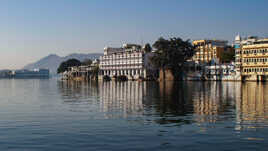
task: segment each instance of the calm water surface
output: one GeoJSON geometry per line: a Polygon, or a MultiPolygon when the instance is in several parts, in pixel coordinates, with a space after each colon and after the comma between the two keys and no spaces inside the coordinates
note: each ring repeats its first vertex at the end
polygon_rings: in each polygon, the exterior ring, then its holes
{"type": "Polygon", "coordinates": [[[0,80],[0,150],[80,150],[186,150],[266,150],[268,146],[268,83],[262,83],[210,82],[157,83],[153,82],[128,82],[80,83],[73,83],[60,82],[55,79],[33,80],[0,80]]]}

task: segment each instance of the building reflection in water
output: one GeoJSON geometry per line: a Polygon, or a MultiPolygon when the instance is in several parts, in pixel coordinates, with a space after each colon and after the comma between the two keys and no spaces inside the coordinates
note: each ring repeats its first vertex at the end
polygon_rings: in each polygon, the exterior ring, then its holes
{"type": "Polygon", "coordinates": [[[161,117],[168,116],[181,116],[186,115],[193,112],[192,103],[192,99],[191,90],[189,90],[190,85],[187,85],[183,82],[174,82],[168,81],[166,82],[159,82],[159,87],[158,91],[159,91],[156,96],[159,100],[155,102],[156,104],[156,111],[157,111],[162,114],[161,117]],[[158,95],[159,92],[159,97],[158,95]]]}
{"type": "Polygon", "coordinates": [[[146,118],[146,121],[151,121],[160,124],[184,124],[195,123],[199,124],[206,123],[229,122],[236,121],[235,128],[237,130],[241,130],[245,128],[254,128],[258,127],[258,122],[262,125],[268,125],[268,92],[268,84],[262,83],[216,82],[180,82],[176,83],[172,82],[140,82],[131,81],[127,82],[102,82],[96,83],[92,82],[88,83],[70,82],[59,82],[58,87],[63,99],[63,102],[71,106],[72,111],[89,111],[100,112],[106,118],[118,118],[141,117],[146,118]]]}
{"type": "Polygon", "coordinates": [[[238,98],[236,101],[236,111],[237,123],[236,130],[249,129],[247,128],[254,129],[260,127],[259,125],[266,126],[268,126],[268,92],[268,87],[267,83],[266,83],[247,82],[242,85],[242,89],[241,90],[242,94],[242,98],[239,100],[238,98]]]}
{"type": "Polygon", "coordinates": [[[132,115],[139,116],[137,115],[142,115],[144,110],[143,105],[143,101],[145,94],[146,96],[147,87],[145,81],[144,83],[138,82],[134,82],[128,81],[130,82],[106,82],[100,83],[99,87],[100,105],[100,111],[104,113],[108,118],[115,117],[127,117],[132,115]]]}
{"type": "Polygon", "coordinates": [[[58,81],[57,87],[58,85],[58,90],[61,94],[61,101],[62,99],[64,105],[67,104],[70,111],[75,112],[80,112],[97,111],[96,107],[95,109],[96,104],[98,104],[98,93],[99,95],[98,88],[98,83],[94,82],[89,82],[91,83],[86,82],[66,81],[58,81]]]}
{"type": "Polygon", "coordinates": [[[207,82],[205,83],[198,83],[194,86],[192,91],[194,96],[193,101],[194,111],[196,119],[194,119],[198,122],[215,122],[221,120],[226,120],[226,118],[231,118],[231,115],[230,117],[226,116],[219,116],[222,115],[228,114],[228,113],[235,105],[235,100],[240,98],[240,89],[241,85],[240,83],[228,82],[219,83],[217,82],[207,82]],[[224,119],[221,118],[223,117],[224,119]]]}

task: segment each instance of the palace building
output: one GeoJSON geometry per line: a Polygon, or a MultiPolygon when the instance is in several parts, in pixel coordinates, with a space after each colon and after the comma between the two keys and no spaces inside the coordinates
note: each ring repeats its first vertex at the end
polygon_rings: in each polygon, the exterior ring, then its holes
{"type": "Polygon", "coordinates": [[[248,80],[256,80],[258,81],[267,80],[268,74],[268,38],[265,39],[254,39],[256,40],[251,43],[245,44],[242,45],[242,53],[241,57],[242,63],[242,68],[241,68],[243,79],[248,80]]]}
{"type": "Polygon", "coordinates": [[[268,78],[268,38],[259,38],[255,36],[250,36],[244,39],[243,39],[238,35],[237,37],[236,35],[234,47],[236,52],[236,70],[240,72],[243,80],[256,81],[260,81],[267,80],[268,78]]]}
{"type": "Polygon", "coordinates": [[[242,49],[244,45],[251,45],[258,40],[258,37],[252,36],[250,36],[244,39],[242,39],[240,35],[237,35],[235,38],[234,46],[235,52],[235,58],[236,70],[239,72],[241,72],[242,66],[242,49]]]}
{"type": "Polygon", "coordinates": [[[100,57],[100,74],[104,76],[106,75],[111,77],[118,76],[126,76],[129,78],[127,79],[147,78],[151,76],[154,74],[154,70],[152,66],[150,64],[149,60],[153,53],[149,52],[145,52],[143,48],[139,45],[133,44],[124,44],[123,47],[119,48],[112,48],[108,47],[104,48],[104,55],[100,57]]]}

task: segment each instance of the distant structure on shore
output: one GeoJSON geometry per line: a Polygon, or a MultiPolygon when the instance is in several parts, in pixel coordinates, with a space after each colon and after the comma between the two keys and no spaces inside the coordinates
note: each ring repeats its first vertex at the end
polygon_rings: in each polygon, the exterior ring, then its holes
{"type": "Polygon", "coordinates": [[[86,59],[94,60],[99,58],[102,54],[100,53],[90,53],[86,54],[80,53],[73,53],[66,56],[62,57],[55,54],[51,54],[45,57],[44,57],[37,61],[33,63],[27,65],[22,68],[25,69],[29,70],[36,69],[49,69],[50,75],[53,76],[57,75],[57,70],[59,66],[61,63],[70,59],[76,59],[82,62],[83,61],[86,59]]]}
{"type": "Polygon", "coordinates": [[[1,71],[0,74],[0,78],[49,78],[50,74],[49,69],[39,69],[29,70],[24,69],[20,70],[13,70],[15,71],[9,70],[1,71]]]}
{"type": "Polygon", "coordinates": [[[18,70],[12,71],[12,77],[15,78],[49,78],[49,69],[40,69],[28,70],[22,69],[24,70],[18,70]]]}

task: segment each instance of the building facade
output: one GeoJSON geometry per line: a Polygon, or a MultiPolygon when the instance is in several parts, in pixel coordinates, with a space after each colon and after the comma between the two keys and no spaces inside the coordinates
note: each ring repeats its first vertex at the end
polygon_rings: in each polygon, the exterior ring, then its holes
{"type": "Polygon", "coordinates": [[[241,72],[242,68],[242,54],[243,56],[242,50],[244,45],[251,45],[255,43],[258,39],[258,37],[252,36],[250,36],[244,39],[242,39],[240,35],[237,35],[235,38],[234,44],[235,54],[235,58],[236,70],[237,72],[241,72]]]}
{"type": "Polygon", "coordinates": [[[241,58],[242,56],[241,57],[242,53],[242,45],[241,43],[242,39],[240,35],[237,35],[235,38],[234,46],[235,52],[235,64],[236,70],[237,72],[241,72],[242,62],[241,58]]]}
{"type": "Polygon", "coordinates": [[[213,60],[219,60],[221,52],[223,52],[225,49],[227,45],[228,41],[218,40],[196,40],[192,42],[194,43],[193,44],[196,48],[196,52],[194,56],[193,57],[193,61],[197,62],[198,63],[207,63],[213,60]]]}
{"type": "Polygon", "coordinates": [[[255,39],[253,42],[242,44],[242,52],[241,56],[242,64],[241,66],[242,76],[244,80],[249,80],[258,81],[267,80],[268,74],[268,38],[264,39],[255,39]]]}
{"type": "Polygon", "coordinates": [[[100,74],[106,76],[106,75],[111,77],[118,76],[127,76],[129,80],[130,79],[145,78],[151,77],[154,72],[153,68],[150,64],[149,60],[153,53],[149,52],[146,53],[140,45],[132,44],[124,44],[123,47],[119,48],[112,48],[108,47],[104,48],[104,55],[100,57],[100,74]]]}

